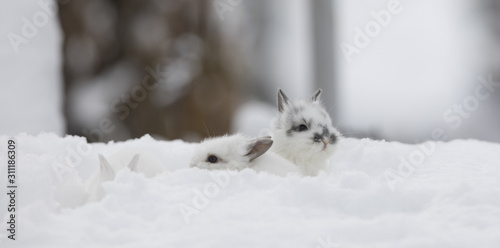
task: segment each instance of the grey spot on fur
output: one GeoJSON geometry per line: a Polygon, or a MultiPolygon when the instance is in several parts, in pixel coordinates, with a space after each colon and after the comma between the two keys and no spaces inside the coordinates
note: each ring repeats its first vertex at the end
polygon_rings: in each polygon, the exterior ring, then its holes
{"type": "Polygon", "coordinates": [[[323,126],[322,130],[323,129],[322,135],[325,137],[329,136],[329,132],[326,126],[323,126]]]}
{"type": "Polygon", "coordinates": [[[335,144],[337,141],[337,136],[335,134],[331,134],[333,135],[330,135],[330,144],[335,144]]]}
{"type": "Polygon", "coordinates": [[[290,137],[293,131],[294,132],[303,132],[305,131],[301,131],[300,128],[301,125],[306,125],[308,129],[310,129],[312,124],[311,122],[307,122],[305,118],[302,118],[301,122],[294,122],[289,130],[287,130],[287,135],[288,133],[290,137]]]}
{"type": "Polygon", "coordinates": [[[320,142],[322,140],[322,136],[320,134],[316,133],[315,132],[313,139],[314,142],[320,142]]]}

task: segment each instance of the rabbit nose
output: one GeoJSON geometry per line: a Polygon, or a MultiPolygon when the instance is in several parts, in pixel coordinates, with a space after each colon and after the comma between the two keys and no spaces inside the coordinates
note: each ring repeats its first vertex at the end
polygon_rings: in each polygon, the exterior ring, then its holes
{"type": "Polygon", "coordinates": [[[322,135],[316,134],[315,133],[313,140],[315,141],[313,142],[318,142],[318,143],[322,141],[323,140],[321,136],[322,135]]]}
{"type": "Polygon", "coordinates": [[[323,150],[325,150],[330,142],[327,138],[324,138],[321,140],[323,144],[323,150]]]}

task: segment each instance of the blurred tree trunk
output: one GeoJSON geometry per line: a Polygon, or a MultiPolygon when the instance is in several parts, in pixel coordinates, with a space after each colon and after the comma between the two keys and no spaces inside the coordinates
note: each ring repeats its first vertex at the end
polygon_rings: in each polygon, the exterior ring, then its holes
{"type": "MultiPolygon", "coordinates": [[[[231,121],[236,105],[238,81],[235,71],[235,63],[224,49],[225,41],[219,29],[220,20],[216,16],[211,1],[201,0],[140,1],[128,0],[83,0],[60,4],[59,16],[65,37],[64,44],[64,75],[67,100],[65,112],[68,119],[69,134],[84,135],[82,124],[74,118],[74,103],[71,98],[78,94],[79,86],[113,75],[112,71],[118,68],[123,68],[117,71],[129,73],[120,83],[126,87],[115,87],[121,97],[115,96],[108,100],[110,108],[115,110],[128,108],[128,111],[115,111],[112,121],[117,126],[117,131],[104,135],[102,140],[89,139],[93,141],[103,141],[139,137],[147,133],[169,139],[179,139],[198,140],[209,135],[220,135],[230,131],[231,121]],[[158,80],[158,86],[153,89],[144,91],[144,81],[152,85],[158,80]],[[145,91],[147,96],[142,100],[145,91]]],[[[101,82],[113,86],[111,82],[101,82]]]]}
{"type": "Polygon", "coordinates": [[[495,69],[496,78],[500,78],[500,0],[490,0],[488,5],[486,7],[487,11],[489,11],[488,19],[491,21],[490,25],[492,33],[493,33],[497,40],[494,54],[493,57],[492,55],[494,71],[495,69]]]}
{"type": "MultiPolygon", "coordinates": [[[[491,0],[482,2],[483,10],[481,17],[484,18],[486,24],[490,32],[491,36],[496,41],[491,44],[495,44],[494,47],[490,47],[491,51],[487,51],[490,68],[486,68],[486,71],[493,74],[494,80],[500,80],[500,0],[491,0]]],[[[495,99],[498,105],[500,105],[500,94],[494,94],[495,99]]]]}

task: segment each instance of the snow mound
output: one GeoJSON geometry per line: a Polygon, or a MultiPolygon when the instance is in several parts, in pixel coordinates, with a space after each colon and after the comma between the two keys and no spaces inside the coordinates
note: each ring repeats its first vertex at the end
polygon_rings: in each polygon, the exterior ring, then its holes
{"type": "MultiPolygon", "coordinates": [[[[240,172],[210,171],[187,168],[194,145],[180,141],[158,141],[148,136],[124,142],[103,144],[87,144],[84,138],[71,136],[63,138],[50,134],[43,134],[38,136],[20,135],[14,138],[18,145],[18,176],[17,241],[8,240],[6,231],[7,207],[6,197],[1,197],[0,219],[3,226],[0,230],[0,247],[259,247],[327,247],[500,247],[500,145],[472,140],[458,140],[446,143],[432,142],[416,145],[369,140],[343,139],[331,161],[331,170],[316,177],[279,177],[246,169],[240,172]],[[125,169],[118,173],[114,181],[103,183],[107,194],[101,202],[84,204],[83,184],[98,167],[98,153],[108,156],[124,149],[143,149],[156,157],[168,171],[151,179],[125,169]]],[[[5,165],[8,137],[0,135],[0,162],[5,165]]],[[[1,185],[6,185],[6,168],[0,171],[1,185]]]]}

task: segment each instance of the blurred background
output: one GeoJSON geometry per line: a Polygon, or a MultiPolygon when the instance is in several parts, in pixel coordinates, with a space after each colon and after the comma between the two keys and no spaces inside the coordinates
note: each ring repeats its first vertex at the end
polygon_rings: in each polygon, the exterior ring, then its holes
{"type": "Polygon", "coordinates": [[[254,136],[267,134],[276,110],[276,90],[281,87],[291,99],[309,97],[318,87],[323,89],[323,101],[337,127],[346,137],[369,138],[415,143],[427,140],[475,139],[500,142],[500,0],[475,1],[471,0],[376,0],[366,1],[332,0],[119,0],[28,0],[1,2],[0,15],[2,19],[0,47],[1,84],[0,135],[14,135],[23,131],[32,134],[44,132],[85,136],[91,142],[120,141],[149,134],[158,139],[198,141],[206,137],[238,132],[254,136]]]}

